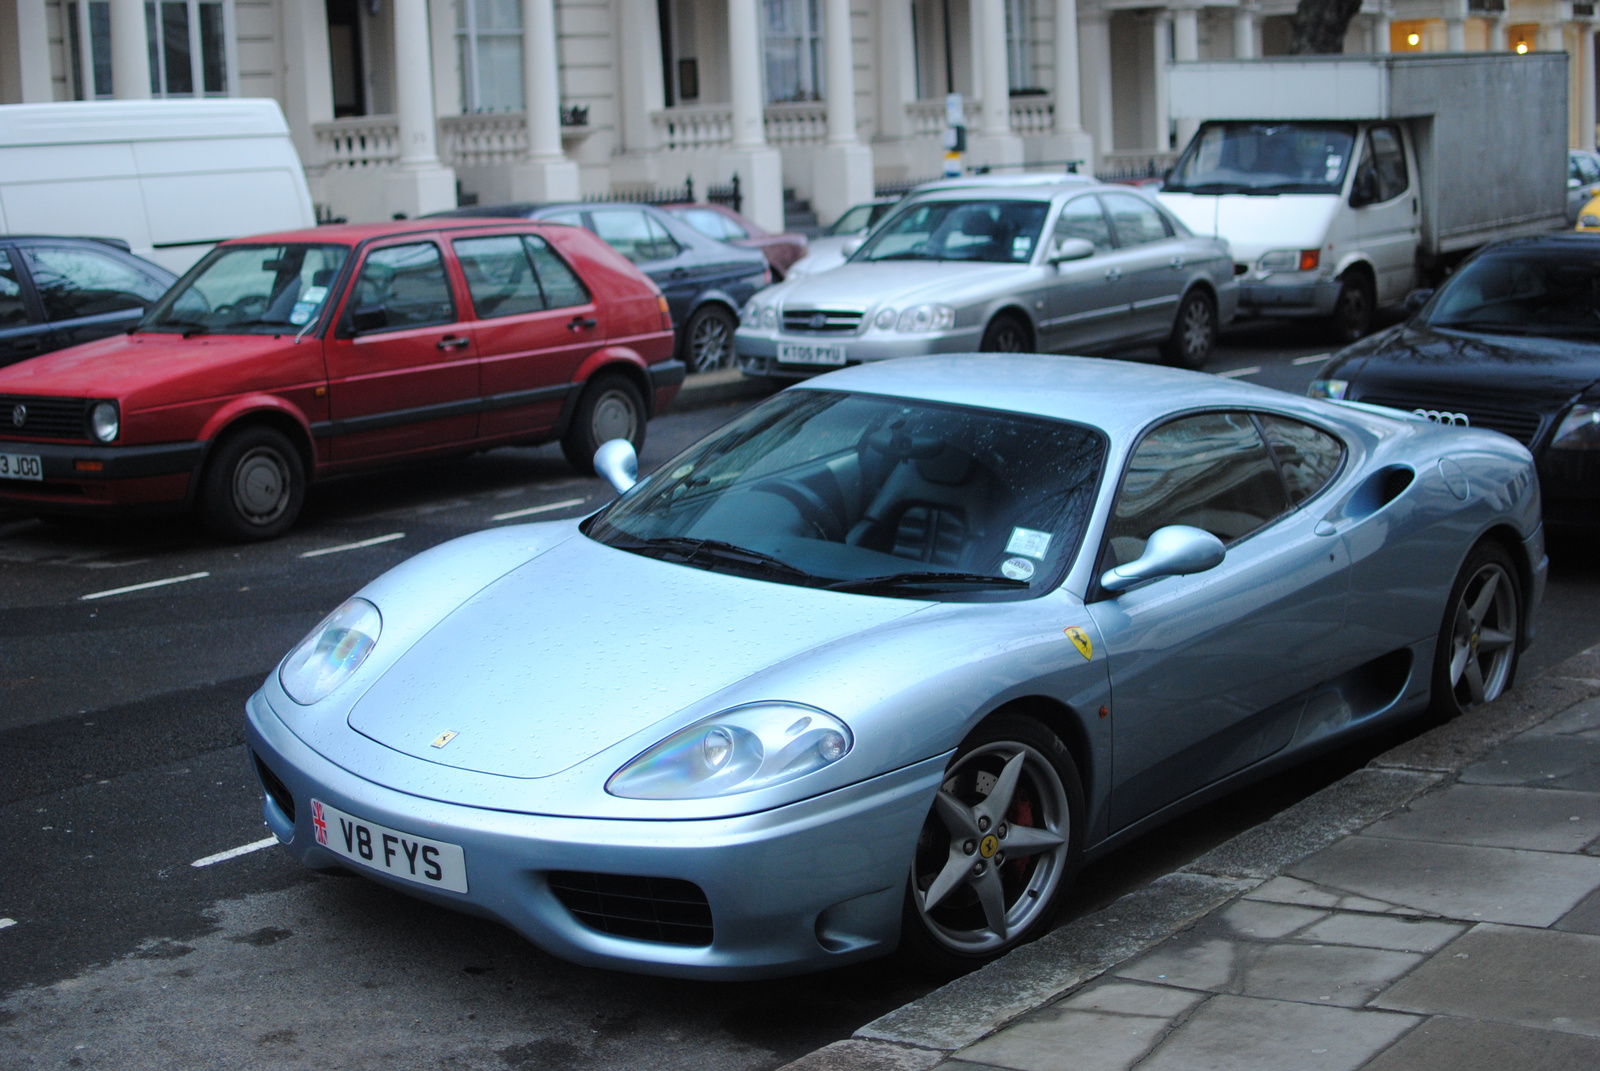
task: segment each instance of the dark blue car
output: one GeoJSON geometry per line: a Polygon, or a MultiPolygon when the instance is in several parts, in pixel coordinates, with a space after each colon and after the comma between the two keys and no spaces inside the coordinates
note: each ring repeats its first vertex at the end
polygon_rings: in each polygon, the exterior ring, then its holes
{"type": "Polygon", "coordinates": [[[651,206],[631,203],[518,203],[486,206],[473,206],[435,214],[441,216],[507,217],[566,223],[587,228],[630,259],[660,287],[668,302],[676,333],[677,354],[691,372],[709,371],[732,365],[739,310],[751,296],[770,282],[770,270],[764,255],[758,250],[735,247],[704,236],[684,222],[651,206]]]}
{"type": "Polygon", "coordinates": [[[0,366],[129,330],[177,279],[172,273],[127,251],[125,245],[102,239],[15,235],[0,235],[0,366]]]}

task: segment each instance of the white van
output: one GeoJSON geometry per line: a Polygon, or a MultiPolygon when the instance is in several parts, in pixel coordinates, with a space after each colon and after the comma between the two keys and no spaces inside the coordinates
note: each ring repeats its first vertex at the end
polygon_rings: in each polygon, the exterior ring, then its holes
{"type": "Polygon", "coordinates": [[[0,106],[0,233],[95,236],[126,240],[133,252],[181,274],[218,241],[257,233],[314,226],[316,217],[302,168],[279,105],[269,98],[74,102],[0,106]]]}

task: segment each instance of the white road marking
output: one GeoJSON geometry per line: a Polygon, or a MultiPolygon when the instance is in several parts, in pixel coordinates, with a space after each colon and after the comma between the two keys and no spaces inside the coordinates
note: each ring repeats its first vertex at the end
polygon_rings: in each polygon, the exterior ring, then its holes
{"type": "Polygon", "coordinates": [[[206,578],[211,575],[209,571],[201,571],[195,573],[116,588],[87,594],[80,597],[80,601],[88,601],[138,591],[151,589],[198,579],[206,578]]]}
{"type": "Polygon", "coordinates": [[[1331,355],[1331,353],[1320,353],[1296,358],[1291,361],[1291,364],[1298,366],[1322,362],[1327,360],[1331,355]]]}
{"type": "Polygon", "coordinates": [[[586,503],[586,498],[577,498],[498,514],[490,519],[496,522],[538,514],[567,508],[586,503]]]}
{"type": "Polygon", "coordinates": [[[192,867],[199,868],[208,866],[258,851],[278,844],[279,840],[275,836],[198,859],[191,863],[192,867]]]}
{"type": "Polygon", "coordinates": [[[17,925],[17,920],[8,917],[6,918],[0,918],[0,929],[8,928],[17,925]]]}
{"type": "Polygon", "coordinates": [[[1225,378],[1240,378],[1255,375],[1261,371],[1261,366],[1249,366],[1247,367],[1232,369],[1215,373],[1217,376],[1225,378]]]}
{"type": "Polygon", "coordinates": [[[302,558],[311,558],[329,554],[365,548],[405,538],[405,533],[398,532],[351,543],[304,552],[298,556],[302,558]]]}

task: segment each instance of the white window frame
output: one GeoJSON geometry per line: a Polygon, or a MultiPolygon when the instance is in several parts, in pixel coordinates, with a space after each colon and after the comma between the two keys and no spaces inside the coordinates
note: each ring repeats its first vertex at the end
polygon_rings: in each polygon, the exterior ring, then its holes
{"type": "Polygon", "coordinates": [[[773,97],[773,84],[764,76],[764,92],[767,104],[821,100],[824,96],[825,77],[824,64],[825,57],[823,0],[763,0],[760,6],[763,40],[763,60],[771,44],[779,43],[795,47],[799,58],[796,85],[793,95],[786,97],[773,97]],[[770,5],[777,2],[788,8],[797,25],[797,32],[777,33],[771,29],[770,5]]]}
{"type": "MultiPolygon", "coordinates": [[[[167,76],[160,4],[174,0],[145,0],[146,36],[151,58],[152,97],[159,99],[184,99],[232,97],[238,95],[238,66],[235,16],[233,0],[185,0],[188,17],[188,38],[191,82],[195,91],[188,93],[169,93],[166,89],[167,76]],[[219,91],[207,92],[204,87],[204,61],[200,25],[200,8],[203,3],[220,3],[222,18],[224,87],[219,91]],[[156,30],[153,41],[150,35],[152,24],[156,30]],[[153,8],[154,15],[153,25],[150,16],[153,8]]],[[[94,85],[95,43],[91,30],[90,5],[108,0],[68,0],[63,17],[73,20],[77,40],[68,39],[69,64],[76,60],[82,84],[78,88],[84,100],[113,99],[113,93],[96,94],[94,85]]]]}
{"type": "MultiPolygon", "coordinates": [[[[466,46],[461,51],[461,105],[464,115],[494,110],[483,108],[480,80],[481,69],[479,43],[485,37],[514,38],[518,43],[519,76],[516,83],[522,87],[524,80],[521,65],[526,62],[526,51],[522,44],[525,30],[520,24],[517,29],[479,29],[477,25],[477,0],[456,0],[457,10],[463,13],[464,18],[458,20],[454,33],[459,47],[466,46]]],[[[508,108],[507,111],[526,109],[525,100],[521,109],[508,108]]],[[[519,23],[522,16],[519,7],[519,23]]]]}

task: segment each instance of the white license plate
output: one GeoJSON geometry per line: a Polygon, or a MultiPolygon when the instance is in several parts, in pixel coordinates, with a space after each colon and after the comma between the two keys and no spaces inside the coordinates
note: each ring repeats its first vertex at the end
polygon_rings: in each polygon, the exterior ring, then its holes
{"type": "Polygon", "coordinates": [[[843,346],[784,343],[779,343],[778,348],[778,362],[783,363],[842,366],[846,363],[846,353],[843,346]]]}
{"type": "Polygon", "coordinates": [[[464,894],[468,891],[463,851],[460,846],[419,837],[358,818],[313,799],[313,823],[318,843],[358,864],[385,874],[425,886],[464,894]]]}
{"type": "Polygon", "coordinates": [[[0,453],[0,478],[42,481],[41,458],[35,455],[0,453]]]}

